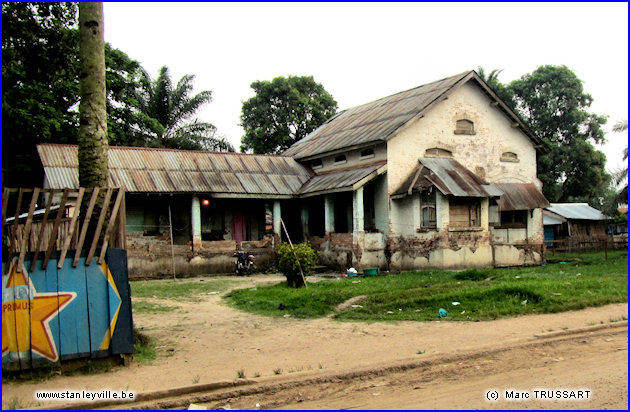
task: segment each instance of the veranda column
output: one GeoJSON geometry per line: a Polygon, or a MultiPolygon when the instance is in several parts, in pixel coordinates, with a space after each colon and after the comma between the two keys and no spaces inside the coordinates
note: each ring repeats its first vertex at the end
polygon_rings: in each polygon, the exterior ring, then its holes
{"type": "Polygon", "coordinates": [[[334,218],[334,200],[332,194],[326,194],[324,203],[325,211],[324,215],[325,223],[325,232],[326,234],[334,232],[335,223],[334,218]]]}
{"type": "Polygon", "coordinates": [[[191,205],[191,223],[192,247],[193,251],[197,249],[201,248],[201,214],[200,201],[198,195],[193,195],[191,205]]]}
{"type": "Polygon", "coordinates": [[[282,238],[281,215],[281,205],[279,200],[273,201],[273,209],[272,213],[273,221],[273,230],[275,242],[280,242],[282,238]]]}
{"type": "Polygon", "coordinates": [[[359,187],[356,191],[353,192],[353,232],[364,232],[364,213],[363,192],[363,187],[359,187]]]}

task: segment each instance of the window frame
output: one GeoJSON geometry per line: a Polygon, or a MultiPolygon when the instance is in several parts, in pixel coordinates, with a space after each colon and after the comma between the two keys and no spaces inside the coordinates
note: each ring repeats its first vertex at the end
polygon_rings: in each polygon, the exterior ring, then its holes
{"type": "Polygon", "coordinates": [[[472,120],[464,118],[465,119],[460,119],[456,120],[454,134],[459,135],[475,135],[476,133],[476,129],[475,124],[472,120]],[[461,127],[459,126],[465,124],[469,127],[461,127]],[[461,123],[464,122],[466,123],[461,123]]]}

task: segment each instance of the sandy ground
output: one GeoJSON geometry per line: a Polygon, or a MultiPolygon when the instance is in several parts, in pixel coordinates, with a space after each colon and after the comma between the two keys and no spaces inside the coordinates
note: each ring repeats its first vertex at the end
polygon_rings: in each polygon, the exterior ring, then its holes
{"type": "MultiPolygon", "coordinates": [[[[301,320],[290,318],[268,318],[240,312],[225,305],[219,294],[209,294],[199,303],[167,301],[162,303],[180,306],[179,310],[166,313],[134,315],[134,324],[159,342],[159,358],[148,365],[133,364],[129,367],[117,367],[109,372],[90,375],[58,376],[42,382],[16,383],[3,379],[2,406],[45,407],[46,403],[38,403],[33,395],[36,390],[101,390],[105,389],[134,391],[138,393],[170,388],[237,379],[239,373],[250,379],[285,378],[348,371],[358,368],[383,366],[406,360],[431,359],[446,355],[520,344],[535,340],[534,335],[556,331],[571,330],[628,319],[628,304],[617,304],[577,311],[544,315],[533,315],[487,322],[452,322],[447,319],[433,322],[360,323],[335,321],[331,319],[301,320]]],[[[627,331],[622,342],[614,341],[615,348],[624,346],[626,350],[614,350],[615,357],[597,358],[597,352],[607,353],[605,346],[599,349],[582,353],[579,358],[588,361],[592,369],[585,369],[582,362],[561,362],[557,365],[537,364],[523,368],[529,359],[504,360],[506,365],[516,362],[520,367],[489,370],[483,386],[535,388],[547,385],[564,386],[568,376],[581,376],[574,384],[583,387],[592,387],[598,374],[625,378],[621,383],[627,407],[627,331]]],[[[389,404],[376,402],[377,396],[371,395],[370,402],[358,408],[420,408],[416,398],[407,399],[394,391],[389,404]]],[[[281,276],[253,276],[244,280],[240,287],[251,287],[282,280],[281,276]]],[[[476,377],[472,375],[471,379],[446,385],[459,394],[460,385],[465,394],[467,385],[473,388],[476,377]]],[[[434,395],[443,397],[442,407],[448,408],[448,402],[454,401],[453,394],[444,389],[434,395]]],[[[339,404],[317,404],[313,407],[343,408],[341,399],[339,404]]],[[[469,407],[463,396],[460,404],[452,407],[469,407]]],[[[472,396],[478,396],[478,389],[468,391],[472,396]]],[[[585,408],[584,404],[572,405],[568,408],[585,408]]],[[[601,403],[602,407],[611,407],[612,403],[601,403]]],[[[558,357],[573,359],[567,354],[558,357]]],[[[504,403],[497,408],[509,408],[504,403]]]]}

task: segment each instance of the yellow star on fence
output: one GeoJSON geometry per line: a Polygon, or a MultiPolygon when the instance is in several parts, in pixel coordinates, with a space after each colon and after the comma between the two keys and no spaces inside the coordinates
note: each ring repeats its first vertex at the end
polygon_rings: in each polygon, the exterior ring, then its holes
{"type": "Polygon", "coordinates": [[[24,269],[22,274],[16,271],[17,265],[13,263],[5,288],[28,287],[30,292],[27,296],[17,293],[13,300],[3,301],[2,310],[3,314],[2,319],[3,324],[2,337],[3,346],[2,350],[3,356],[10,352],[21,352],[30,350],[52,361],[57,361],[59,357],[49,323],[66,306],[76,297],[76,292],[60,292],[38,293],[24,269]]]}

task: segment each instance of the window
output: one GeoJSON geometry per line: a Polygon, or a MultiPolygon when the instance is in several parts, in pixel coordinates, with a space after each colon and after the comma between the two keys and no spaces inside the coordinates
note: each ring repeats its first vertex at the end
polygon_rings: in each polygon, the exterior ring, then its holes
{"type": "Polygon", "coordinates": [[[503,152],[501,156],[500,161],[505,162],[519,162],[518,156],[516,153],[512,152],[503,152]]]}
{"type": "Polygon", "coordinates": [[[323,167],[323,164],[321,159],[317,159],[319,160],[314,160],[311,164],[311,168],[314,169],[318,169],[323,167]]]}
{"type": "Polygon", "coordinates": [[[454,197],[449,198],[449,226],[454,228],[461,227],[480,227],[480,199],[476,198],[454,197]]]}
{"type": "Polygon", "coordinates": [[[361,151],[360,155],[360,159],[362,160],[366,159],[373,158],[375,157],[374,150],[373,148],[369,148],[362,151],[361,151]]]}
{"type": "Polygon", "coordinates": [[[527,224],[527,210],[515,210],[513,211],[501,211],[501,226],[507,228],[525,228],[527,224]]]}
{"type": "Polygon", "coordinates": [[[346,163],[346,155],[339,155],[334,158],[334,163],[335,165],[339,164],[343,164],[346,163]]]}
{"type": "Polygon", "coordinates": [[[421,228],[433,229],[437,228],[435,192],[432,193],[423,193],[421,196],[421,228]]]}
{"type": "Polygon", "coordinates": [[[449,158],[453,157],[452,152],[445,149],[437,148],[430,148],[425,151],[425,157],[436,157],[449,158]]]}
{"type": "Polygon", "coordinates": [[[472,121],[465,119],[460,119],[462,120],[457,120],[456,124],[456,128],[454,132],[455,134],[474,135],[475,133],[474,123],[472,121]]]}

